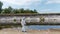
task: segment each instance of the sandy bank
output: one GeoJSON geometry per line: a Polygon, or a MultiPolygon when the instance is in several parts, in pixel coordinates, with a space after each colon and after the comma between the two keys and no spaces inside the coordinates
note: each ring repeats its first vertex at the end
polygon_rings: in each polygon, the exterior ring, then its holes
{"type": "Polygon", "coordinates": [[[60,34],[60,30],[55,29],[57,30],[53,29],[52,31],[52,29],[48,30],[27,30],[27,32],[21,32],[21,28],[20,30],[16,29],[8,28],[6,29],[4,29],[0,30],[0,34],[60,34]]]}

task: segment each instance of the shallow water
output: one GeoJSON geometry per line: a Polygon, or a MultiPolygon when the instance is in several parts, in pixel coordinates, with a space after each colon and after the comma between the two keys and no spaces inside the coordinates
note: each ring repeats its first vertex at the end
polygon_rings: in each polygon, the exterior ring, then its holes
{"type": "MultiPolygon", "coordinates": [[[[60,25],[32,25],[24,27],[28,30],[30,29],[35,30],[42,30],[53,29],[60,29],[60,25]]],[[[13,30],[21,30],[21,27],[19,26],[17,27],[10,28],[13,30]]]]}
{"type": "Polygon", "coordinates": [[[60,25],[31,25],[26,27],[28,27],[28,29],[38,30],[42,30],[53,29],[51,28],[56,29],[60,29],[60,25]]]}

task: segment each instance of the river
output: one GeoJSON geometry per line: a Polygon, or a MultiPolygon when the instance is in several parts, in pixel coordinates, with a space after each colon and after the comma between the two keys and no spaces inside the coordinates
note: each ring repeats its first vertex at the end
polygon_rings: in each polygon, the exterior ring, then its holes
{"type": "Polygon", "coordinates": [[[28,27],[28,29],[38,30],[42,30],[53,29],[60,29],[60,25],[31,25],[26,27],[28,27]]]}

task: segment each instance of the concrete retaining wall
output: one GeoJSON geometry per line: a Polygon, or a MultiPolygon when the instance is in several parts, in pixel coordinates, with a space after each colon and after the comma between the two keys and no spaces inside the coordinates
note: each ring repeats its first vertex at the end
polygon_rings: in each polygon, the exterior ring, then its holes
{"type": "MultiPolygon", "coordinates": [[[[22,17],[23,16],[3,16],[5,17],[1,16],[0,17],[0,23],[20,23],[22,21],[20,21],[22,17]],[[14,19],[16,19],[16,22],[14,22],[14,19]]],[[[60,15],[42,15],[43,19],[44,17],[44,21],[42,22],[47,23],[60,23],[60,15]]],[[[40,18],[41,16],[38,15],[38,16],[33,17],[35,16],[30,17],[26,17],[26,22],[30,23],[31,22],[36,22],[34,23],[39,22],[40,24],[41,19],[40,18]]]]}

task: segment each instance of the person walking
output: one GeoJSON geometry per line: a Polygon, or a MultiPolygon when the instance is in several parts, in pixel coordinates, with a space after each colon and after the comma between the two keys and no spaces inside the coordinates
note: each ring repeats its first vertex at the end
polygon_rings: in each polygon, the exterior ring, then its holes
{"type": "Polygon", "coordinates": [[[26,32],[26,27],[25,24],[26,26],[25,18],[24,16],[21,21],[22,28],[22,32],[26,32]]]}

